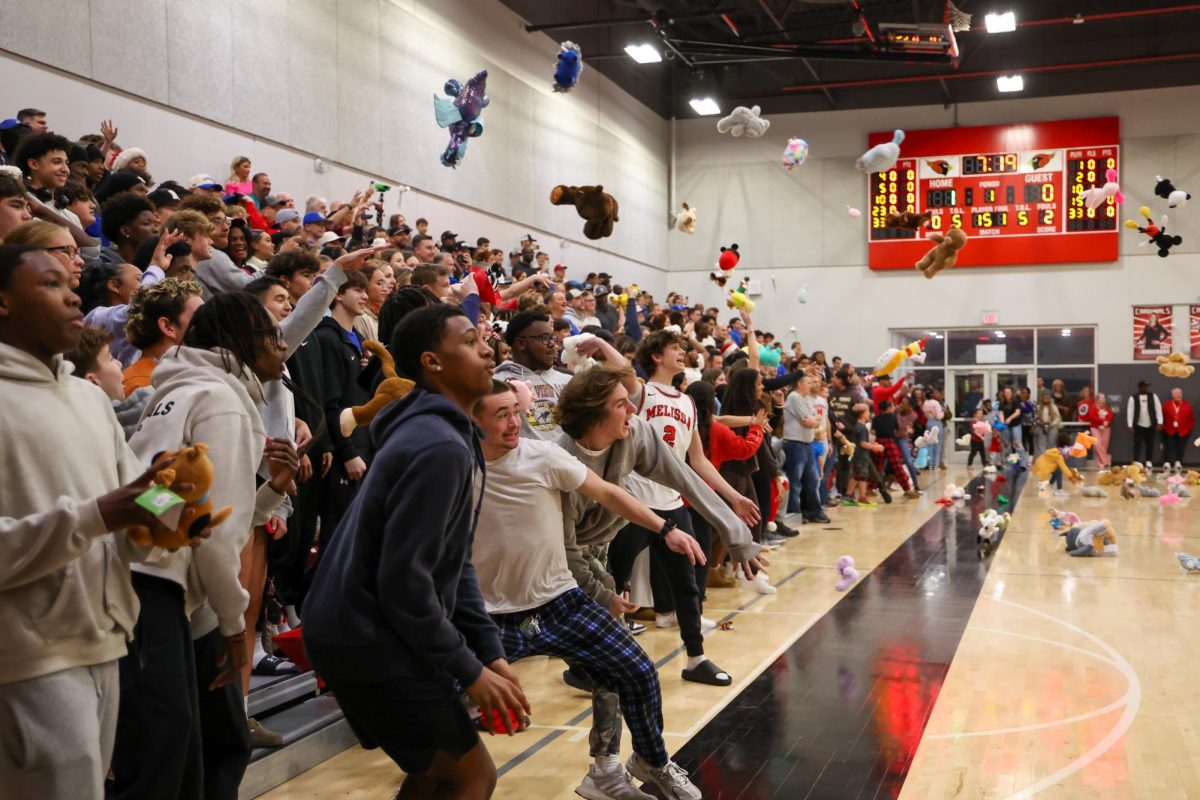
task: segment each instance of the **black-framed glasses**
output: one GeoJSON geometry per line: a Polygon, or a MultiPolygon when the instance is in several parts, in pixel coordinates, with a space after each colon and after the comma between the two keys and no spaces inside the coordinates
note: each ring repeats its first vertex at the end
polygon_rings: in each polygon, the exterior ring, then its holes
{"type": "Polygon", "coordinates": [[[557,340],[553,333],[549,333],[540,335],[524,334],[520,335],[516,338],[536,339],[542,343],[545,346],[549,347],[557,345],[557,340]]]}
{"type": "Polygon", "coordinates": [[[49,252],[60,252],[67,255],[71,260],[81,256],[81,250],[77,246],[71,245],[45,247],[44,249],[49,252]]]}

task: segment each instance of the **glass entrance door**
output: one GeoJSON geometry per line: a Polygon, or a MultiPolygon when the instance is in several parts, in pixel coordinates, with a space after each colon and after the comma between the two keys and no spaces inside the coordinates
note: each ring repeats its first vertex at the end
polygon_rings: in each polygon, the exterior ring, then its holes
{"type": "Polygon", "coordinates": [[[953,415],[948,436],[952,436],[955,443],[946,442],[945,447],[951,453],[966,453],[970,447],[957,445],[957,440],[968,432],[975,410],[983,404],[985,400],[990,400],[993,409],[1000,391],[1005,387],[1010,387],[1016,392],[1021,388],[1033,386],[1033,369],[1008,367],[992,369],[976,368],[951,370],[951,386],[946,398],[949,412],[953,415]]]}

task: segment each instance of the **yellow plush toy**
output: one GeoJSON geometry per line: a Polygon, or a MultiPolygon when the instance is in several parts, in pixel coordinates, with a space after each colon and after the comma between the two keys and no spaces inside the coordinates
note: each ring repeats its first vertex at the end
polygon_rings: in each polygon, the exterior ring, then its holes
{"type": "Polygon", "coordinates": [[[153,545],[171,550],[187,546],[190,540],[209,528],[219,525],[232,513],[232,508],[228,506],[214,512],[208,494],[214,478],[214,467],[212,461],[207,457],[208,445],[198,444],[176,451],[167,451],[154,460],[158,463],[174,457],[171,467],[158,470],[153,482],[159,486],[169,488],[181,497],[186,504],[174,530],[161,534],[153,535],[147,527],[135,526],[128,528],[128,536],[133,542],[143,545],[153,545]],[[193,487],[188,493],[177,488],[182,484],[189,484],[193,487]]]}
{"type": "Polygon", "coordinates": [[[1186,356],[1180,352],[1174,352],[1167,356],[1160,356],[1156,359],[1159,372],[1163,375],[1170,378],[1188,378],[1194,373],[1195,368],[1189,364],[1186,356]]]}
{"type": "Polygon", "coordinates": [[[1140,484],[1145,482],[1147,477],[1143,467],[1135,461],[1125,468],[1124,473],[1124,477],[1132,480],[1136,484],[1140,484]]]}
{"type": "Polygon", "coordinates": [[[1200,485],[1200,472],[1193,470],[1187,470],[1184,475],[1185,483],[1191,485],[1200,485]]]}
{"type": "Polygon", "coordinates": [[[731,309],[740,310],[744,310],[748,313],[753,313],[757,305],[749,297],[746,293],[746,286],[745,281],[735,289],[730,292],[726,300],[727,306],[731,309]]]}
{"type": "Polygon", "coordinates": [[[369,340],[364,343],[364,348],[379,358],[385,379],[379,386],[371,400],[364,405],[343,409],[339,416],[339,427],[343,436],[349,436],[357,427],[368,425],[384,407],[408,394],[415,385],[413,381],[399,377],[395,369],[394,360],[389,351],[378,341],[369,340]]]}
{"type": "Polygon", "coordinates": [[[1097,480],[1097,485],[1120,485],[1123,481],[1125,476],[1124,474],[1125,468],[1120,466],[1114,466],[1107,470],[1103,470],[1098,473],[1097,480]]]}

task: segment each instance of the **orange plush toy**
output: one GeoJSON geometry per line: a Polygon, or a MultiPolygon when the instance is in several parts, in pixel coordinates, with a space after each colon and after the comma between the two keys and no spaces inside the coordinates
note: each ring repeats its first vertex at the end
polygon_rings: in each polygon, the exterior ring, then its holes
{"type": "Polygon", "coordinates": [[[369,340],[364,343],[364,348],[379,358],[385,379],[379,386],[371,400],[363,405],[344,409],[339,416],[339,427],[343,436],[349,436],[357,427],[367,425],[390,403],[407,395],[415,385],[413,381],[399,377],[395,369],[394,360],[389,351],[378,341],[369,340]]]}
{"type": "Polygon", "coordinates": [[[1097,439],[1088,433],[1080,431],[1077,435],[1074,443],[1069,452],[1069,455],[1075,458],[1085,458],[1090,450],[1096,444],[1097,439]]]}
{"type": "Polygon", "coordinates": [[[153,535],[146,527],[136,526],[128,528],[128,536],[134,542],[141,545],[152,545],[172,550],[188,546],[191,539],[224,521],[232,512],[232,508],[227,506],[214,512],[208,494],[214,478],[214,465],[207,456],[208,446],[204,444],[198,444],[176,451],[168,451],[158,455],[155,462],[174,457],[173,466],[158,471],[154,479],[156,485],[169,488],[181,497],[185,504],[174,530],[161,534],[153,535]],[[182,492],[178,487],[182,484],[190,484],[193,488],[188,492],[182,492]]]}

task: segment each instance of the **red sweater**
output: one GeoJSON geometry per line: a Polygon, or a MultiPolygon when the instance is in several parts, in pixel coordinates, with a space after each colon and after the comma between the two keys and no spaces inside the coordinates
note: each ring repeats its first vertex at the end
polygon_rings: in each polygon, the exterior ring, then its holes
{"type": "Polygon", "coordinates": [[[745,436],[740,436],[727,426],[713,419],[711,424],[709,445],[706,454],[713,466],[718,469],[725,461],[748,459],[756,453],[763,439],[763,430],[757,426],[750,426],[745,436]]]}
{"type": "Polygon", "coordinates": [[[1177,403],[1173,400],[1167,400],[1162,403],[1163,415],[1163,430],[1165,434],[1177,435],[1186,437],[1190,434],[1195,424],[1195,420],[1192,407],[1188,401],[1182,400],[1177,403]]]}
{"type": "Polygon", "coordinates": [[[1092,404],[1090,408],[1090,413],[1086,420],[1081,420],[1087,422],[1093,427],[1111,427],[1114,413],[1111,407],[1107,405],[1102,408],[1097,405],[1092,404]]]}
{"type": "Polygon", "coordinates": [[[881,385],[876,385],[871,388],[870,393],[872,401],[872,409],[874,414],[879,414],[879,405],[882,400],[887,399],[895,403],[895,397],[900,391],[906,382],[908,374],[898,379],[889,387],[885,387],[881,385]]]}

